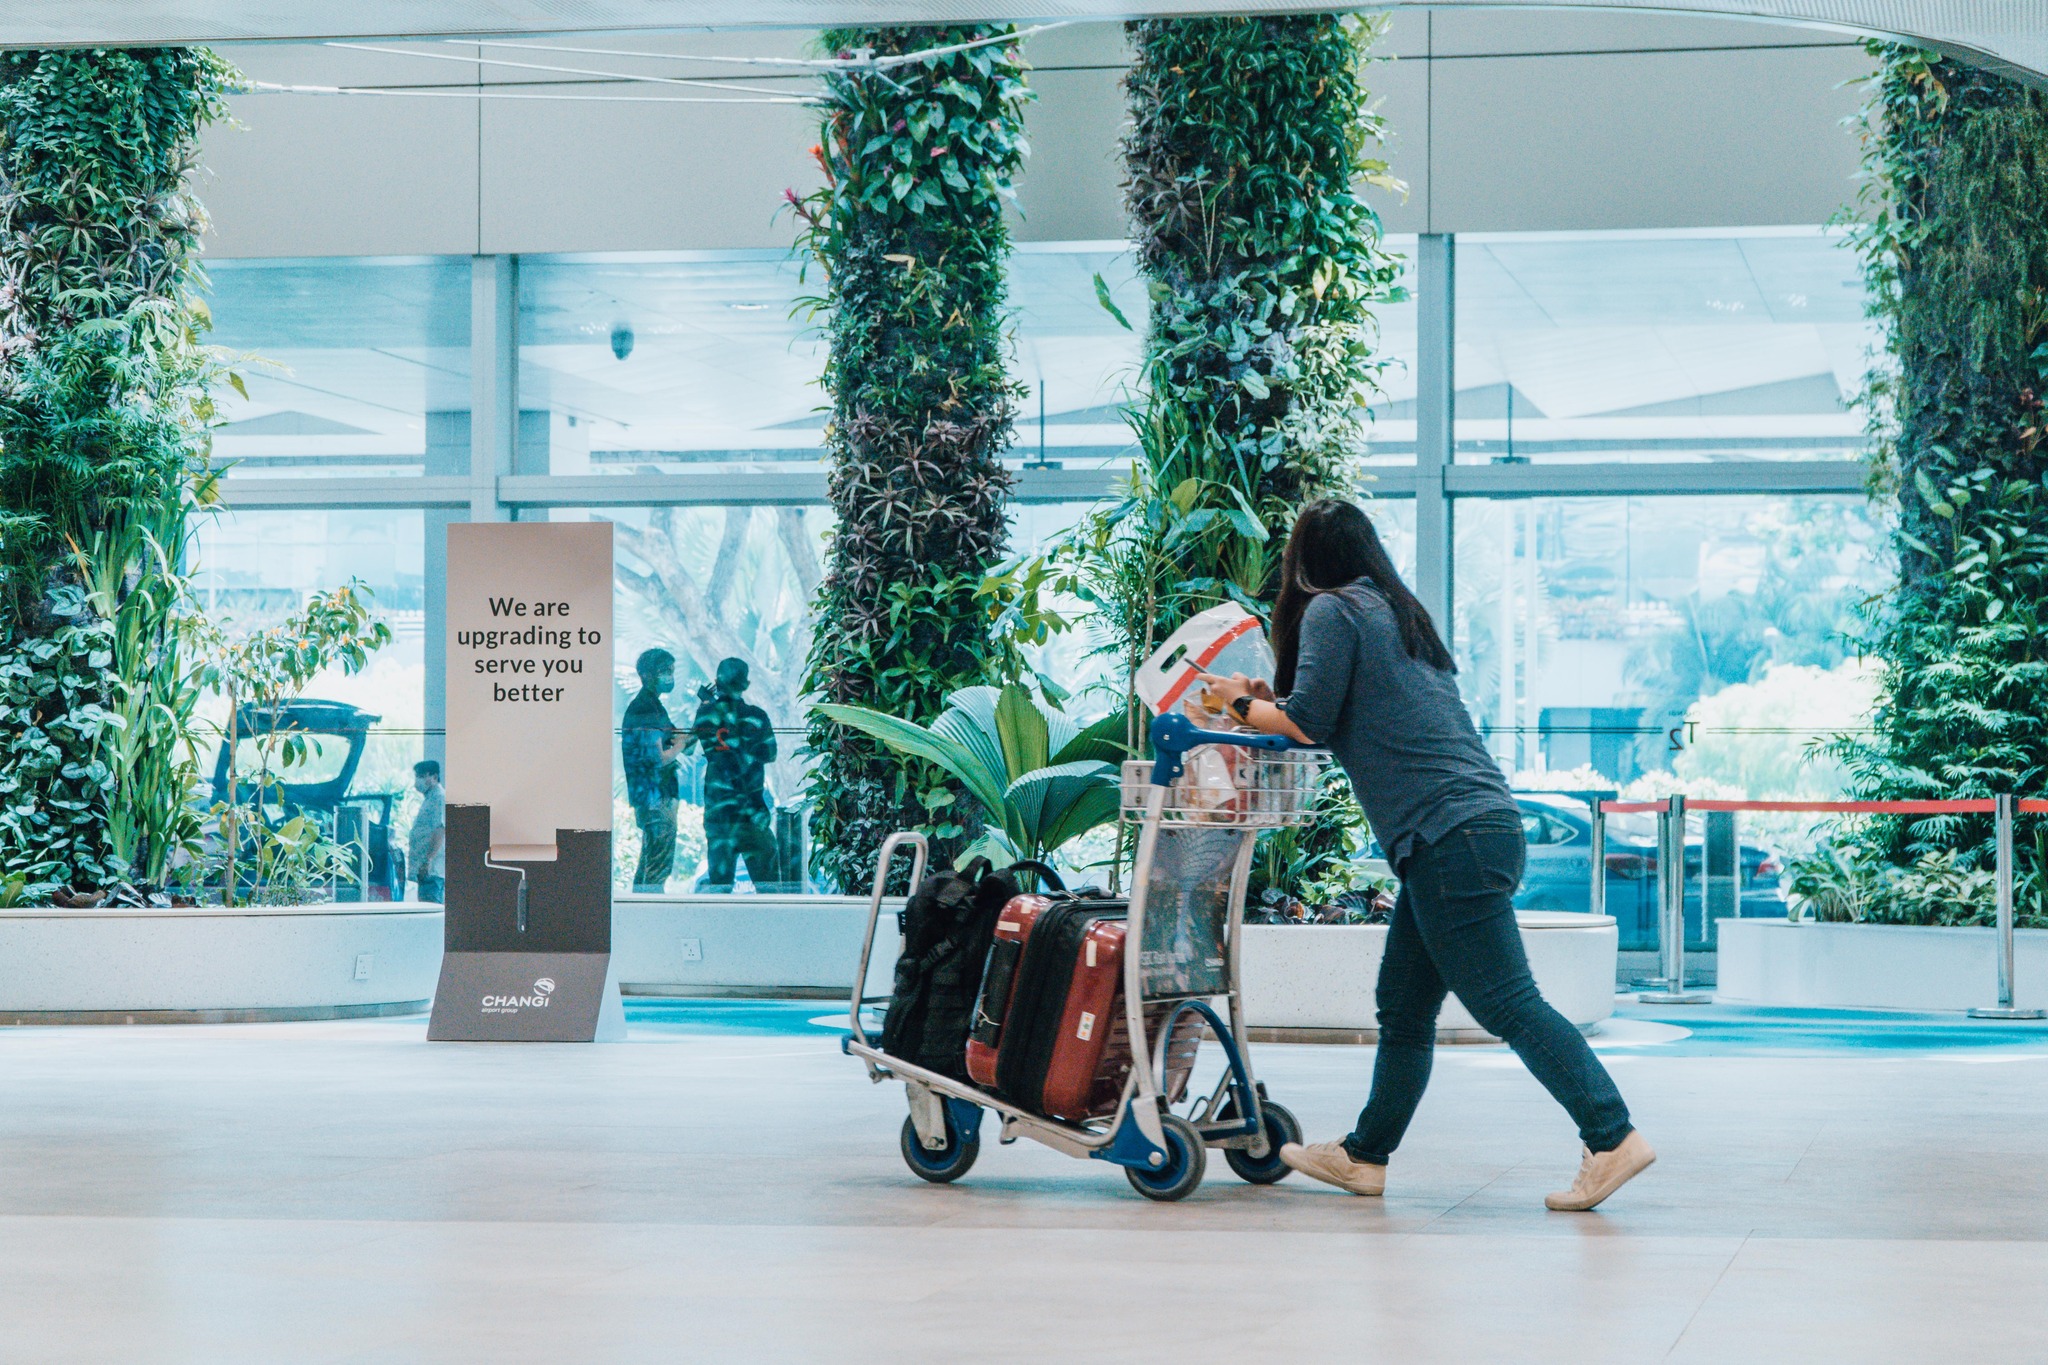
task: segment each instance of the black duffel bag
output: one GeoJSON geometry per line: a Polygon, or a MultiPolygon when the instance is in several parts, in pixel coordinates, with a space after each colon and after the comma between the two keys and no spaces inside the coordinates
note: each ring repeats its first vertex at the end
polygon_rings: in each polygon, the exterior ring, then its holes
{"type": "Polygon", "coordinates": [[[977,858],[960,870],[931,872],[915,889],[899,918],[904,946],[895,968],[893,994],[882,1025],[882,1048],[888,1055],[955,1079],[966,1080],[965,1047],[975,1003],[1001,909],[1019,890],[1013,869],[995,872],[986,858],[977,858]]]}

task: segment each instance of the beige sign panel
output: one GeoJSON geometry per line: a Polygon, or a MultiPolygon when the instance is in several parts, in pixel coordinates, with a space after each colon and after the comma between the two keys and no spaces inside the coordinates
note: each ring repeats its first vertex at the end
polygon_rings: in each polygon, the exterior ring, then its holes
{"type": "Polygon", "coordinates": [[[447,591],[446,793],[449,803],[490,806],[492,856],[526,861],[551,858],[557,829],[610,830],[612,822],[613,527],[607,522],[579,523],[459,523],[448,526],[447,591]]]}

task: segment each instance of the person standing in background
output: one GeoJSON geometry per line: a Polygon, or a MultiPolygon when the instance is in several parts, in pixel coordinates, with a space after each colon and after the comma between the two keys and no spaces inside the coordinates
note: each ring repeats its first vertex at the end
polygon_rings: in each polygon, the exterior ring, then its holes
{"type": "Polygon", "coordinates": [[[750,681],[747,664],[738,657],[720,660],[714,684],[699,690],[700,705],[693,724],[693,735],[704,754],[704,819],[708,869],[696,888],[699,892],[730,893],[738,860],[743,856],[756,891],[782,888],[774,837],[772,809],[765,790],[765,767],[776,758],[777,748],[772,723],[765,710],[742,699],[750,681]]]}
{"type": "Polygon", "coordinates": [[[660,698],[675,686],[675,657],[668,651],[657,648],[644,651],[635,662],[642,688],[626,709],[621,728],[621,753],[628,798],[641,836],[641,849],[632,889],[639,894],[661,894],[673,869],[678,826],[677,814],[680,792],[678,757],[690,741],[678,731],[660,698]]]}
{"type": "Polygon", "coordinates": [[[408,832],[408,860],[418,887],[418,897],[422,902],[442,903],[445,891],[445,802],[439,762],[426,760],[414,764],[414,788],[422,797],[408,832]]]}

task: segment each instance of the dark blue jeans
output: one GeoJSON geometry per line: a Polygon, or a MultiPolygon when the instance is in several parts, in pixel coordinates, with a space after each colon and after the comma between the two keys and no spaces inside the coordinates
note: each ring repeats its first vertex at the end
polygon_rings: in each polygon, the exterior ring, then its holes
{"type": "Polygon", "coordinates": [[[1544,1087],[1573,1117],[1585,1145],[1596,1153],[1618,1147],[1631,1130],[1627,1108],[1611,1077],[1576,1028],[1541,998],[1531,975],[1510,902],[1524,872],[1525,836],[1516,815],[1475,816],[1432,845],[1418,844],[1406,859],[1377,986],[1378,1046],[1370,1098],[1344,1148],[1357,1160],[1384,1165],[1413,1118],[1430,1076],[1438,1013],[1448,990],[1454,991],[1482,1028],[1507,1042],[1544,1087]]]}

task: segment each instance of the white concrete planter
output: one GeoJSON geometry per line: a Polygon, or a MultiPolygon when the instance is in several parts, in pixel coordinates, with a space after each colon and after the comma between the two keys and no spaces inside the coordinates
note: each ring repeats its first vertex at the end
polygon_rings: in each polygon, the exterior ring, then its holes
{"type": "Polygon", "coordinates": [[[321,1017],[424,1009],[434,993],[443,946],[443,916],[437,904],[373,903],[281,907],[69,910],[49,908],[0,910],[0,1022],[74,1015],[80,1022],[164,1015],[207,1019],[321,1017]]]}
{"type": "MultiPolygon", "coordinates": [[[[1717,1000],[1744,1004],[1919,1010],[1961,1010],[1995,1003],[1997,939],[1992,928],[1876,925],[1721,919],[1717,925],[1719,943],[1717,1000]]],[[[2015,934],[2015,1003],[2022,1007],[2048,1008],[2048,930],[2018,930],[2015,934]]]]}
{"type": "MultiPolygon", "coordinates": [[[[1255,1028],[1375,1031],[1375,989],[1387,933],[1385,926],[1247,925],[1241,971],[1247,1024],[1255,1028]]],[[[1612,917],[1563,912],[1522,911],[1516,915],[1536,983],[1544,998],[1581,1030],[1591,1030],[1611,1014],[1615,992],[1618,929],[1612,917]]],[[[1454,995],[1447,1000],[1439,1020],[1439,1035],[1475,1042],[1489,1038],[1454,995]]]]}
{"type": "MultiPolygon", "coordinates": [[[[859,954],[869,902],[868,897],[723,895],[667,897],[618,896],[614,902],[613,931],[614,972],[626,994],[686,994],[705,991],[770,994],[780,991],[842,994],[849,991],[859,954]]],[[[901,898],[885,901],[877,926],[867,993],[887,995],[900,945],[896,918],[901,898]]]]}

